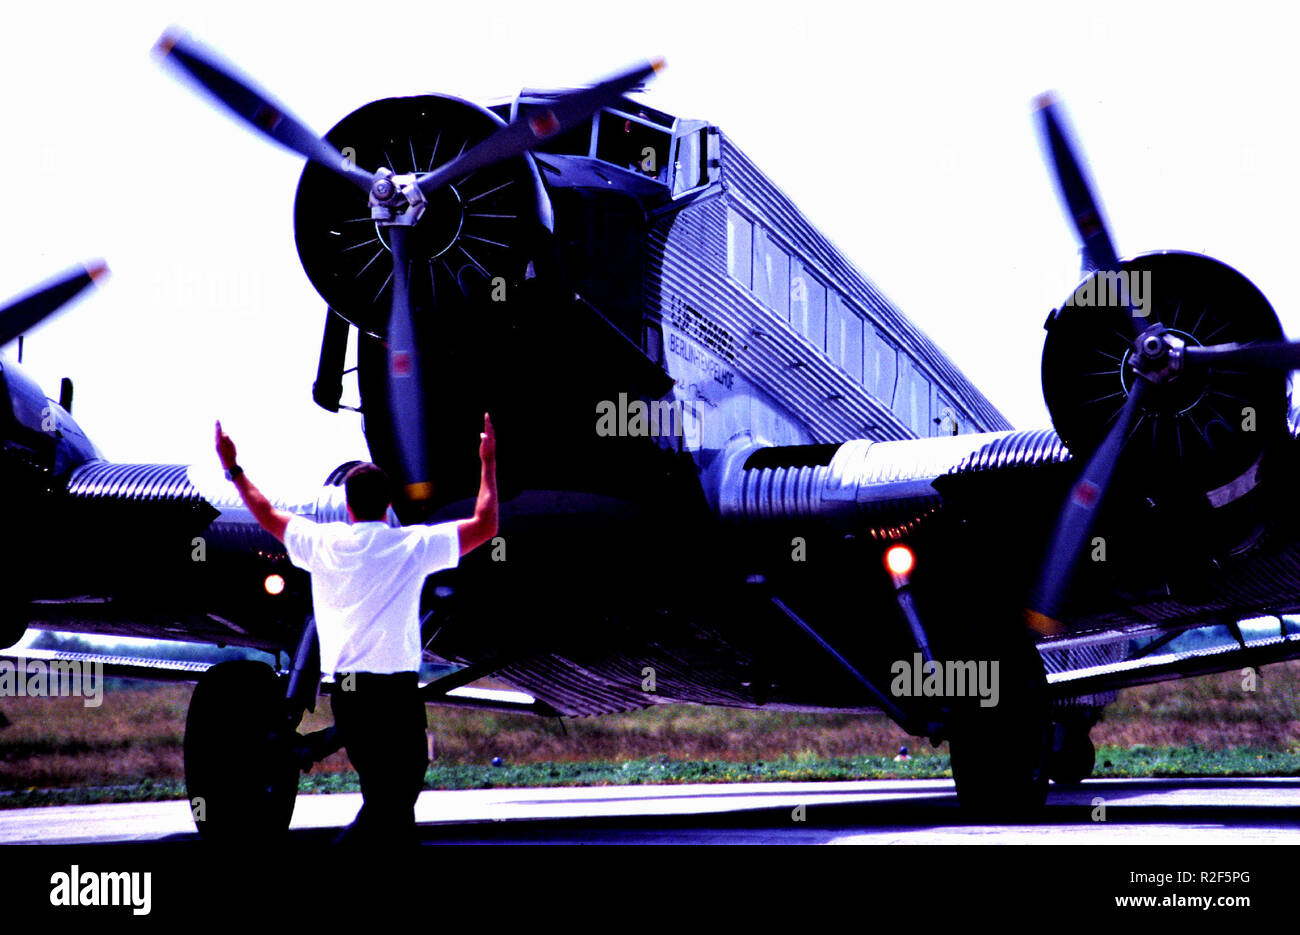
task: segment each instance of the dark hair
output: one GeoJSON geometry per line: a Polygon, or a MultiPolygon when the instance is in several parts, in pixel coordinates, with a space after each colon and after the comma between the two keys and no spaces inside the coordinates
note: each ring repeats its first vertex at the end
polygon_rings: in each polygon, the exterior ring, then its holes
{"type": "Polygon", "coordinates": [[[391,501],[390,481],[387,474],[376,464],[367,462],[353,466],[345,476],[344,483],[347,503],[357,521],[369,521],[384,520],[391,501]]]}

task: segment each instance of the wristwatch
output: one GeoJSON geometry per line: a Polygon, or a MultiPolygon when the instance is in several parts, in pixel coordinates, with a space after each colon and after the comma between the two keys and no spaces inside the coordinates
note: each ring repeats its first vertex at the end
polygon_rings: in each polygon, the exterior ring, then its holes
{"type": "Polygon", "coordinates": [[[237,464],[224,471],[226,480],[233,481],[244,473],[244,469],[237,464]]]}

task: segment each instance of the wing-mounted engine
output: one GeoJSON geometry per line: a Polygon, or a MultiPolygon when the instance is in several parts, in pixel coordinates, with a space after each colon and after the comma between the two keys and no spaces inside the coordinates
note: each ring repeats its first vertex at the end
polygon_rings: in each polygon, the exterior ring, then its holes
{"type": "MultiPolygon", "coordinates": [[[[14,472],[31,476],[33,484],[47,491],[56,479],[64,477],[76,466],[101,454],[61,403],[47,397],[38,385],[16,365],[0,361],[0,442],[3,446],[6,479],[15,480],[14,472]]],[[[22,496],[19,491],[32,492],[32,484],[5,487],[17,498],[22,496]]]]}
{"type": "Polygon", "coordinates": [[[1300,344],[1285,343],[1278,320],[1266,299],[1244,276],[1217,260],[1189,253],[1159,253],[1122,261],[1115,249],[1101,205],[1063,112],[1051,94],[1038,100],[1038,127],[1063,205],[1074,226],[1089,264],[1096,269],[1048,319],[1043,362],[1043,389],[1057,432],[1083,464],[1066,498],[1030,601],[1030,623],[1045,632],[1057,631],[1070,609],[1070,585],[1085,549],[1096,548],[1100,523],[1119,531],[1115,544],[1126,550],[1131,564],[1147,563],[1155,581],[1167,576],[1177,564],[1239,550],[1258,536],[1268,505],[1261,491],[1294,447],[1289,441],[1285,373],[1300,366],[1300,344]]]}
{"type": "Polygon", "coordinates": [[[1252,540],[1267,515],[1267,489],[1276,482],[1291,449],[1286,378],[1280,371],[1237,364],[1188,366],[1188,350],[1213,345],[1256,345],[1284,338],[1277,315],[1261,292],[1238,271],[1214,259],[1193,253],[1161,252],[1123,261],[1117,270],[1093,272],[1048,319],[1042,366],[1043,393],[1057,432],[1071,452],[1096,452],[1122,416],[1128,424],[1108,513],[1130,512],[1160,518],[1142,527],[1143,551],[1169,553],[1183,560],[1198,552],[1206,558],[1230,553],[1252,540]],[[1136,408],[1125,414],[1137,380],[1143,384],[1136,408]]]}
{"type": "MultiPolygon", "coordinates": [[[[1057,432],[1072,450],[1095,450],[1118,415],[1138,376],[1130,319],[1139,315],[1141,326],[1163,322],[1166,335],[1190,347],[1229,343],[1250,344],[1283,338],[1278,317],[1262,293],[1238,271],[1212,258],[1192,253],[1162,252],[1123,262],[1118,272],[1093,272],[1048,319],[1042,366],[1044,396],[1057,432]],[[1125,294],[1141,297],[1134,310],[1117,298],[1125,294]]],[[[1196,369],[1156,384],[1144,395],[1130,440],[1134,468],[1164,486],[1185,487],[1219,503],[1234,499],[1224,485],[1250,486],[1247,474],[1279,436],[1286,436],[1287,392],[1283,373],[1213,366],[1196,369]]]]}
{"type": "MultiPolygon", "coordinates": [[[[0,488],[6,492],[10,525],[25,542],[11,553],[0,598],[0,646],[13,645],[26,629],[24,607],[31,594],[32,571],[37,563],[50,555],[51,524],[39,514],[48,509],[54,487],[78,465],[101,455],[71,416],[72,384],[65,378],[59,402],[47,398],[38,385],[16,365],[0,360],[0,488]]],[[[0,307],[0,346],[38,325],[107,274],[107,266],[100,260],[67,271],[0,307]]]]}
{"type": "Polygon", "coordinates": [[[47,562],[58,546],[48,513],[56,486],[76,467],[100,454],[62,405],[46,397],[38,385],[17,366],[0,360],[0,488],[6,492],[8,524],[22,543],[6,558],[6,569],[0,594],[0,647],[14,644],[26,630],[25,606],[30,597],[38,562],[47,562]]]}
{"type": "Polygon", "coordinates": [[[1044,393],[1056,431],[1039,438],[991,435],[892,443],[848,442],[842,445],[760,450],[739,447],[719,460],[714,486],[718,514],[788,528],[814,520],[859,537],[886,539],[910,534],[943,501],[948,537],[959,540],[956,526],[976,515],[989,530],[1006,527],[1000,512],[1022,503],[1065,496],[1054,526],[1033,515],[1016,520],[1017,534],[970,545],[1008,558],[1007,566],[1041,564],[1036,583],[1014,582],[992,565],[983,574],[1004,578],[1005,591],[1024,590],[1029,622],[1043,632],[1060,632],[1062,622],[1094,614],[1117,589],[1142,598],[1188,598],[1202,579],[1255,544],[1263,543],[1270,523],[1280,521],[1275,492],[1294,461],[1285,373],[1300,366],[1300,344],[1286,343],[1277,316],[1263,294],[1243,275],[1218,260],[1192,253],[1166,251],[1123,260],[1117,255],[1099,202],[1056,102],[1047,96],[1039,101],[1039,126],[1064,204],[1076,228],[1086,261],[1084,280],[1049,318],[1041,369],[1044,393]],[[1028,458],[996,454],[1041,449],[1028,458]]]}

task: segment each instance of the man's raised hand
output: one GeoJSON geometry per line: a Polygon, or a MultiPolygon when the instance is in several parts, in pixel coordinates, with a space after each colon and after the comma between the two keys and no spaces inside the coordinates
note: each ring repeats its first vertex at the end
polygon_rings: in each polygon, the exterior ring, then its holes
{"type": "Polygon", "coordinates": [[[493,427],[490,420],[490,414],[484,413],[484,429],[480,436],[480,458],[484,466],[494,465],[495,459],[495,436],[493,427]]]}
{"type": "Polygon", "coordinates": [[[215,439],[216,449],[224,469],[229,470],[234,467],[237,462],[235,445],[231,439],[222,429],[219,419],[215,425],[215,439]]]}

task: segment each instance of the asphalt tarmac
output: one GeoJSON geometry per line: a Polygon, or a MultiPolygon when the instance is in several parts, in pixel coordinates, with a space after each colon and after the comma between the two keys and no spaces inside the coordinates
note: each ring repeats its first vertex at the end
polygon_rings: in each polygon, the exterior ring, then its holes
{"type": "MultiPolygon", "coordinates": [[[[423,844],[510,843],[545,844],[1139,844],[1300,844],[1300,777],[1089,780],[1074,789],[1051,788],[1047,806],[1032,824],[986,824],[973,821],[959,809],[951,780],[896,780],[841,782],[663,785],[424,791],[416,807],[423,844]]],[[[65,844],[198,843],[186,801],[55,807],[0,811],[0,844],[65,844]]],[[[299,795],[289,835],[295,843],[325,845],[355,814],[362,800],[359,794],[299,795]]]]}

